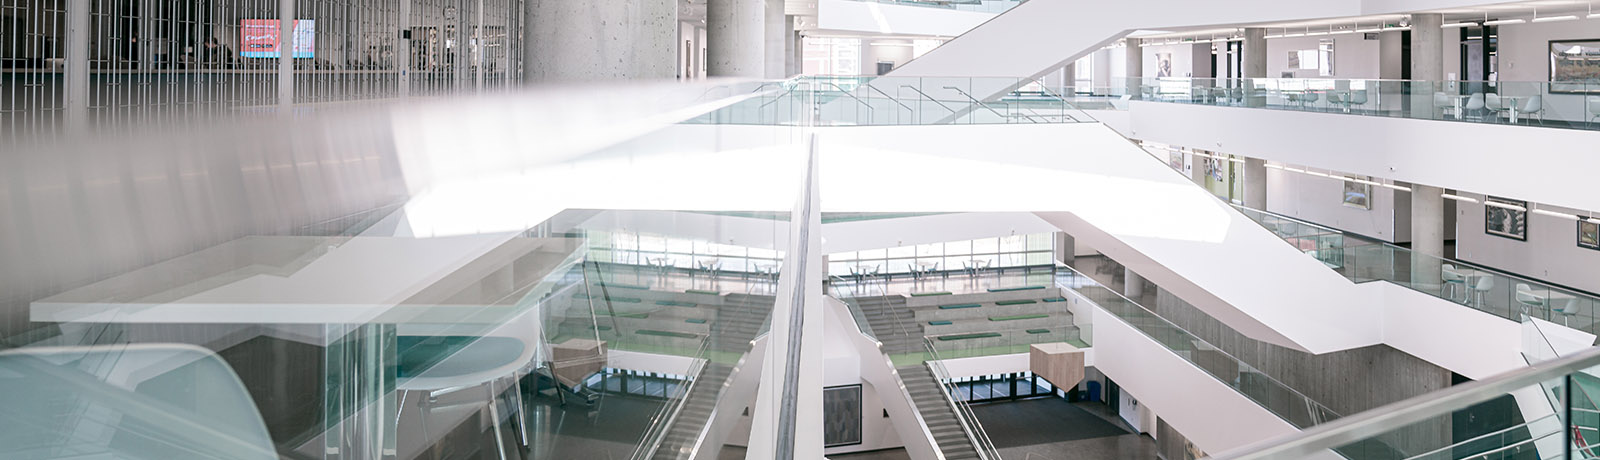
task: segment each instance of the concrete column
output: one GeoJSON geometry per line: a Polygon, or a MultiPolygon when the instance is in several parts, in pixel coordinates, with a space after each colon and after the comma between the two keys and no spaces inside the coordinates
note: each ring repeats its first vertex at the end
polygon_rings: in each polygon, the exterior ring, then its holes
{"type": "Polygon", "coordinates": [[[1244,203],[1246,207],[1265,211],[1267,203],[1267,170],[1265,160],[1253,158],[1245,158],[1244,170],[1244,203]]]}
{"type": "MultiPolygon", "coordinates": [[[[1242,76],[1247,79],[1267,78],[1267,42],[1265,38],[1266,29],[1261,28],[1245,28],[1241,60],[1241,68],[1242,76]]],[[[1249,90],[1257,85],[1247,80],[1239,85],[1246,88],[1245,105],[1252,107],[1264,107],[1266,103],[1266,94],[1249,90]]]]}
{"type": "Polygon", "coordinates": [[[678,44],[678,4],[672,0],[642,0],[626,2],[588,2],[565,0],[527,0],[529,38],[524,43],[528,57],[524,69],[526,82],[578,81],[616,79],[671,79],[677,74],[678,44]]]}
{"type": "Polygon", "coordinates": [[[399,35],[397,39],[397,47],[395,61],[398,72],[398,96],[402,99],[408,98],[410,91],[410,73],[411,41],[407,38],[410,32],[410,12],[412,0],[398,0],[398,21],[399,35]]]}
{"type": "Polygon", "coordinates": [[[1134,99],[1139,99],[1143,93],[1140,89],[1142,85],[1143,53],[1138,39],[1134,38],[1125,39],[1126,46],[1124,47],[1125,55],[1125,70],[1124,72],[1125,82],[1124,86],[1127,90],[1127,94],[1132,95],[1134,99]]]}
{"type": "Polygon", "coordinates": [[[1144,291],[1144,279],[1130,268],[1124,267],[1125,283],[1123,295],[1136,302],[1140,302],[1144,291]]]}
{"type": "MultiPolygon", "coordinates": [[[[765,40],[766,4],[768,0],[709,0],[707,4],[707,75],[713,77],[719,76],[760,78],[765,75],[765,40]]],[[[569,2],[571,0],[555,0],[569,2]]]]}
{"type": "Polygon", "coordinates": [[[296,4],[296,0],[279,0],[279,26],[278,30],[279,40],[279,56],[277,73],[278,85],[278,106],[283,109],[286,116],[287,109],[294,104],[294,31],[296,4]]]}
{"type": "Polygon", "coordinates": [[[1443,91],[1443,87],[1439,82],[1444,78],[1442,14],[1411,14],[1410,74],[1411,116],[1415,118],[1433,118],[1439,108],[1434,107],[1433,96],[1435,92],[1443,91]]]}
{"type": "Polygon", "coordinates": [[[794,76],[800,74],[803,70],[803,48],[801,38],[798,31],[795,30],[796,16],[785,16],[785,24],[784,28],[785,32],[785,77],[794,76]]]}
{"type": "Polygon", "coordinates": [[[1055,260],[1068,266],[1074,266],[1075,260],[1075,238],[1071,235],[1065,232],[1055,232],[1056,239],[1055,244],[1055,260]]]}
{"type": "Polygon", "coordinates": [[[473,54],[473,62],[475,73],[475,85],[477,93],[482,93],[485,85],[486,71],[484,56],[487,44],[483,30],[485,9],[484,0],[477,0],[477,12],[473,29],[473,38],[471,42],[471,50],[473,54]]]}
{"type": "MultiPolygon", "coordinates": [[[[1063,67],[1061,75],[1061,82],[1060,91],[1064,93],[1070,93],[1074,91],[1073,88],[1076,87],[1075,66],[1075,62],[1072,62],[1063,67]]],[[[1063,96],[1071,94],[1063,94],[1063,96]]]]}
{"type": "Polygon", "coordinates": [[[1441,286],[1440,260],[1444,255],[1444,201],[1442,197],[1443,189],[1438,187],[1411,184],[1411,247],[1413,254],[1411,279],[1415,288],[1427,292],[1438,293],[1441,286]]]}
{"type": "Polygon", "coordinates": [[[765,79],[780,79],[785,77],[784,73],[787,60],[781,56],[787,56],[787,35],[784,28],[787,24],[786,17],[784,13],[785,0],[766,0],[764,24],[764,40],[765,46],[764,55],[765,79]]]}
{"type": "Polygon", "coordinates": [[[65,46],[66,65],[64,71],[65,84],[64,101],[67,131],[72,132],[83,132],[87,122],[89,57],[89,42],[88,38],[90,9],[88,0],[69,0],[67,7],[67,38],[65,46]]]}
{"type": "Polygon", "coordinates": [[[1191,169],[1190,174],[1192,181],[1198,185],[1209,190],[1209,177],[1205,172],[1205,162],[1207,159],[1189,155],[1187,161],[1191,169]]]}

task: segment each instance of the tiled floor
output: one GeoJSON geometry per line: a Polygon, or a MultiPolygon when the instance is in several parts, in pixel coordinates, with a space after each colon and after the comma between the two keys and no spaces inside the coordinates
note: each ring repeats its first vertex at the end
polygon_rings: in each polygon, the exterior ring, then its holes
{"type": "Polygon", "coordinates": [[[1019,401],[974,405],[973,410],[1003,458],[1025,460],[1079,460],[1156,459],[1156,446],[1150,437],[1133,433],[1120,423],[1093,413],[1106,407],[1098,403],[1069,403],[1059,398],[1043,398],[1019,401]]]}

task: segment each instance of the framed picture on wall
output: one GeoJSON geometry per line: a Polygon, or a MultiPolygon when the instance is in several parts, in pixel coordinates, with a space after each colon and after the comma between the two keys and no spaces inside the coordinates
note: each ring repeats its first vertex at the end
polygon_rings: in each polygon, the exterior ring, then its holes
{"type": "Polygon", "coordinates": [[[862,386],[858,384],[823,388],[823,423],[824,447],[831,447],[861,444],[863,439],[862,386]]]}
{"type": "Polygon", "coordinates": [[[1157,77],[1169,77],[1173,76],[1172,69],[1172,53],[1157,53],[1155,54],[1157,66],[1157,77]]]}
{"type": "Polygon", "coordinates": [[[1581,94],[1600,94],[1600,39],[1577,39],[1573,40],[1552,40],[1548,42],[1550,93],[1581,94]]]}
{"type": "Polygon", "coordinates": [[[1577,245],[1584,248],[1600,250],[1600,223],[1588,220],[1579,220],[1577,223],[1577,245]]]}
{"type": "Polygon", "coordinates": [[[1485,232],[1489,234],[1523,241],[1527,241],[1527,202],[1490,196],[1486,196],[1484,201],[1485,207],[1485,232]]]}
{"type": "Polygon", "coordinates": [[[1169,151],[1169,166],[1179,171],[1183,171],[1185,162],[1183,153],[1174,151],[1169,151]]]}
{"type": "Polygon", "coordinates": [[[1343,204],[1344,206],[1368,210],[1372,210],[1371,197],[1373,188],[1370,182],[1370,177],[1346,177],[1343,181],[1343,204]],[[1358,179],[1367,182],[1357,182],[1358,179]]]}

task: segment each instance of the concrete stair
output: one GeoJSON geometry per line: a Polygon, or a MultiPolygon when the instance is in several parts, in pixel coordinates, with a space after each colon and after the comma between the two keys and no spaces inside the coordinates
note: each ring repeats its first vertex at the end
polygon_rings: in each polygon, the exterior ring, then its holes
{"type": "MultiPolygon", "coordinates": [[[[722,391],[733,369],[731,364],[709,361],[698,376],[693,388],[682,402],[682,406],[662,442],[651,455],[652,459],[670,460],[689,458],[709,421],[722,391]]],[[[761,329],[770,314],[775,298],[771,296],[739,294],[728,294],[717,305],[717,318],[712,327],[712,350],[744,354],[750,350],[750,343],[761,329]]],[[[727,417],[739,414],[722,414],[727,417]]]]}
{"type": "Polygon", "coordinates": [[[923,420],[927,426],[944,458],[951,460],[980,458],[968,435],[961,425],[956,415],[946,401],[943,388],[925,364],[898,367],[897,371],[923,420]]]}

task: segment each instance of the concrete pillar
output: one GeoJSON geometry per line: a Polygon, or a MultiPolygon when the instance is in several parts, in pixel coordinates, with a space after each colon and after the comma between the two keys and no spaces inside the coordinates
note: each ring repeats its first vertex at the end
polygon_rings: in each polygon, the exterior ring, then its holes
{"type": "Polygon", "coordinates": [[[1144,291],[1144,279],[1130,268],[1124,267],[1124,277],[1125,281],[1124,292],[1124,296],[1136,302],[1140,302],[1144,291]]]}
{"type": "Polygon", "coordinates": [[[410,33],[410,12],[412,0],[398,0],[398,27],[401,35],[397,38],[397,48],[395,56],[396,67],[399,71],[398,78],[398,95],[401,100],[409,97],[410,89],[410,74],[411,40],[407,38],[410,33]]]}
{"type": "Polygon", "coordinates": [[[1055,260],[1068,266],[1074,266],[1075,260],[1075,238],[1071,235],[1065,232],[1055,232],[1056,239],[1055,244],[1055,260]]]}
{"type": "Polygon", "coordinates": [[[785,0],[766,0],[764,24],[765,62],[765,79],[778,79],[785,78],[785,68],[787,60],[781,56],[787,56],[787,35],[784,28],[787,24],[786,17],[784,13],[785,0]]]}
{"type": "Polygon", "coordinates": [[[528,37],[523,44],[526,48],[525,81],[535,82],[577,81],[615,79],[671,79],[677,74],[678,38],[677,2],[672,0],[642,0],[626,2],[579,2],[568,0],[527,0],[528,37]]]}
{"type": "Polygon", "coordinates": [[[88,38],[90,9],[88,0],[69,0],[67,7],[67,36],[65,52],[66,60],[64,72],[65,81],[64,102],[67,128],[69,132],[83,132],[87,122],[89,57],[89,42],[88,38]]]}
{"type": "Polygon", "coordinates": [[[278,48],[280,56],[278,62],[277,74],[278,84],[278,106],[283,109],[286,116],[287,109],[294,104],[294,27],[296,16],[296,0],[279,0],[279,43],[278,48]]]}
{"type": "Polygon", "coordinates": [[[1244,206],[1251,208],[1265,211],[1267,203],[1267,170],[1265,160],[1253,158],[1245,158],[1244,169],[1244,206]]]}
{"type": "Polygon", "coordinates": [[[1444,200],[1442,196],[1443,189],[1438,187],[1411,184],[1411,247],[1413,254],[1411,279],[1414,288],[1437,294],[1442,284],[1441,279],[1440,262],[1444,254],[1444,200]]]}
{"type": "Polygon", "coordinates": [[[1442,14],[1411,14],[1410,74],[1411,116],[1417,118],[1434,118],[1437,109],[1433,103],[1433,93],[1445,90],[1439,82],[1444,78],[1442,14]]]}
{"type": "Polygon", "coordinates": [[[477,0],[477,12],[473,29],[473,38],[470,43],[473,56],[472,60],[475,72],[475,88],[478,93],[482,93],[485,87],[486,69],[485,53],[487,44],[483,29],[485,9],[484,0],[477,0]]]}
{"type": "MultiPolygon", "coordinates": [[[[709,0],[707,4],[707,76],[714,76],[761,78],[765,73],[765,40],[766,4],[768,0],[709,0]]],[[[554,0],[566,2],[571,0],[554,0]]],[[[581,4],[587,2],[570,2],[581,4]]]]}
{"type": "Polygon", "coordinates": [[[798,31],[795,30],[796,16],[785,16],[785,24],[784,28],[785,32],[785,77],[794,76],[800,74],[803,70],[803,48],[801,38],[798,31]]]}
{"type": "Polygon", "coordinates": [[[1209,190],[1209,176],[1206,175],[1206,170],[1205,163],[1208,159],[1198,157],[1190,155],[1188,158],[1189,167],[1191,168],[1190,175],[1193,182],[1198,185],[1209,190]]]}
{"type": "Polygon", "coordinates": [[[1059,90],[1065,95],[1070,95],[1076,86],[1075,66],[1075,62],[1072,62],[1063,67],[1061,75],[1061,85],[1059,90]]]}
{"type": "Polygon", "coordinates": [[[1258,86],[1247,79],[1263,78],[1267,78],[1267,42],[1265,38],[1265,28],[1245,28],[1244,33],[1244,38],[1242,46],[1241,67],[1242,76],[1248,80],[1240,83],[1240,86],[1246,89],[1245,100],[1245,105],[1252,107],[1264,107],[1266,103],[1266,94],[1250,90],[1258,86]]]}
{"type": "Polygon", "coordinates": [[[1125,55],[1125,69],[1124,73],[1126,84],[1127,94],[1132,95],[1134,99],[1139,99],[1142,94],[1140,89],[1142,85],[1143,54],[1140,46],[1139,39],[1133,38],[1125,39],[1126,46],[1124,47],[1125,55]]]}

